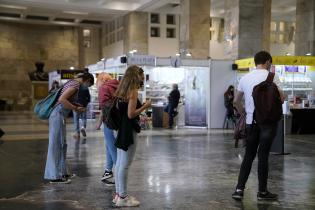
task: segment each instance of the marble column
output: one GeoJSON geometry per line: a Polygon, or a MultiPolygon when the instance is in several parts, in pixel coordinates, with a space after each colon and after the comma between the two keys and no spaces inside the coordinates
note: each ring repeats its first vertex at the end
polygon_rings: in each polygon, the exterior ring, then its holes
{"type": "Polygon", "coordinates": [[[305,55],[306,53],[310,53],[315,54],[315,1],[313,0],[297,0],[296,15],[296,23],[295,44],[295,55],[305,55]]]}
{"type": "Polygon", "coordinates": [[[227,54],[229,58],[234,59],[252,57],[257,52],[264,49],[268,51],[270,47],[270,31],[271,9],[271,0],[225,0],[226,15],[225,16],[225,35],[226,45],[225,49],[227,54]]]}
{"type": "Polygon", "coordinates": [[[209,29],[210,25],[210,0],[181,0],[181,5],[180,28],[180,50],[189,50],[192,55],[192,57],[197,58],[207,58],[209,55],[209,43],[210,33],[209,29]]]}
{"type": "Polygon", "coordinates": [[[139,54],[148,54],[148,13],[144,12],[133,12],[125,16],[124,21],[125,34],[124,39],[124,52],[126,55],[129,51],[133,50],[137,50],[138,55],[139,54]]]}

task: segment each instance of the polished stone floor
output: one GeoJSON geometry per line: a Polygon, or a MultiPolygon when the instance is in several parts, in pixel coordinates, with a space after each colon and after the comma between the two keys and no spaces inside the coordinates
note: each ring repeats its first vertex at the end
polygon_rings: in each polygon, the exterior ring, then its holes
{"type": "MultiPolygon", "coordinates": [[[[252,172],[247,185],[244,202],[236,202],[231,197],[236,181],[239,168],[244,152],[242,148],[235,149],[231,131],[196,129],[180,129],[178,130],[163,130],[143,131],[139,138],[139,142],[134,162],[130,169],[129,184],[129,193],[137,197],[141,203],[141,207],[132,209],[208,209],[212,210],[239,209],[253,210],[304,209],[310,210],[315,209],[315,139],[313,135],[298,135],[286,137],[286,150],[292,154],[284,156],[270,155],[270,173],[269,190],[279,194],[279,202],[258,202],[256,197],[257,185],[257,162],[254,163],[252,172]]],[[[47,122],[38,120],[30,113],[0,113],[0,126],[6,133],[0,141],[0,209],[10,210],[39,209],[51,210],[102,209],[112,209],[111,198],[114,188],[105,186],[100,180],[105,160],[104,147],[104,142],[101,131],[94,131],[94,122],[89,121],[88,136],[87,141],[77,141],[71,138],[72,124],[68,123],[68,160],[73,172],[78,176],[68,185],[53,185],[46,183],[43,179],[43,173],[47,150],[48,126],[47,122]]]]}

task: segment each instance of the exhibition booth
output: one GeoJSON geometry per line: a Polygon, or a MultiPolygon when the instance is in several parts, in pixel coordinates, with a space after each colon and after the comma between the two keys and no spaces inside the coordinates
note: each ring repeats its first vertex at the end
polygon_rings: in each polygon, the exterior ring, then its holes
{"type": "MultiPolygon", "coordinates": [[[[273,65],[271,71],[276,73],[279,77],[281,83],[281,87],[285,95],[285,100],[283,108],[285,122],[285,133],[291,133],[304,134],[315,133],[315,125],[313,122],[315,115],[315,94],[314,90],[315,84],[315,57],[311,56],[273,56],[273,65]]],[[[235,61],[238,66],[237,82],[245,74],[249,71],[255,68],[253,57],[248,59],[244,59],[235,61]]]]}

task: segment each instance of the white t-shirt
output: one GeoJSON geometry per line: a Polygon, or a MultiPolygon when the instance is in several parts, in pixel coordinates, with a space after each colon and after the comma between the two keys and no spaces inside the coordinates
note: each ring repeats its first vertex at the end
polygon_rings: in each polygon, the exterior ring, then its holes
{"type": "MultiPolygon", "coordinates": [[[[239,91],[244,93],[245,101],[246,120],[246,124],[252,124],[253,118],[253,113],[255,108],[254,105],[253,97],[252,96],[253,88],[260,83],[266,80],[268,75],[269,71],[268,71],[264,69],[257,69],[255,70],[254,70],[242,77],[239,83],[238,87],[238,91],[239,91]]],[[[281,89],[279,77],[275,74],[273,82],[277,85],[279,90],[281,89]]]]}

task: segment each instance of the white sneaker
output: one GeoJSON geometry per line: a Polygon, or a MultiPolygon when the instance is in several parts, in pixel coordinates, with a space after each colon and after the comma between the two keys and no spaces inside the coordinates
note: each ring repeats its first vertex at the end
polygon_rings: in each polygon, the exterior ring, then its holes
{"type": "Polygon", "coordinates": [[[119,197],[120,196],[116,193],[112,201],[113,204],[116,204],[119,197]]]}
{"type": "Polygon", "coordinates": [[[140,202],[135,198],[131,196],[128,196],[124,198],[119,197],[116,202],[116,206],[119,207],[136,207],[140,205],[140,202]]]}

